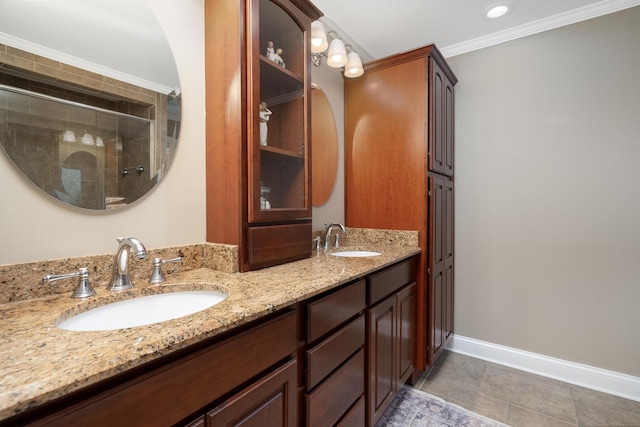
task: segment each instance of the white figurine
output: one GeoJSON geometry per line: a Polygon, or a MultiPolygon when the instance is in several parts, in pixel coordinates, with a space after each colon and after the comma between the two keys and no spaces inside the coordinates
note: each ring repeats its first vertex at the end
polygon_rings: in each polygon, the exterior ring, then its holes
{"type": "Polygon", "coordinates": [[[260,145],[265,146],[267,145],[267,138],[268,128],[267,124],[272,113],[267,107],[267,105],[265,102],[261,102],[260,105],[260,145]]]}
{"type": "Polygon", "coordinates": [[[275,53],[274,46],[272,41],[268,41],[267,44],[266,56],[267,58],[268,59],[275,62],[274,57],[275,53]]]}
{"type": "Polygon", "coordinates": [[[283,50],[280,48],[278,48],[273,56],[273,61],[284,68],[285,68],[285,64],[282,58],[281,57],[282,52],[283,54],[283,50]]]}

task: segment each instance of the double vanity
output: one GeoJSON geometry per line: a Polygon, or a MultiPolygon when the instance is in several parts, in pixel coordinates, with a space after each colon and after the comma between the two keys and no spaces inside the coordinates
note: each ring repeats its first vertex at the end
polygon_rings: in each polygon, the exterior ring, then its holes
{"type": "MultiPolygon", "coordinates": [[[[206,262],[217,248],[178,251],[186,257],[183,265],[168,268],[167,281],[154,285],[134,274],[134,289],[117,292],[108,291],[98,272],[92,284],[97,294],[83,299],[71,298],[70,292],[25,298],[0,304],[0,315],[3,320],[0,374],[0,425],[40,424],[69,425],[79,422],[89,425],[113,424],[115,420],[140,425],[152,424],[212,425],[248,413],[271,421],[288,417],[291,425],[327,425],[339,422],[343,425],[373,425],[397,390],[413,371],[412,333],[415,279],[414,256],[420,252],[415,232],[385,232],[383,238],[347,240],[340,249],[313,251],[311,258],[246,273],[231,273],[211,268],[206,262]],[[62,329],[65,324],[98,307],[122,321],[113,303],[123,300],[140,302],[155,294],[166,294],[172,306],[180,295],[217,296],[216,301],[202,302],[209,307],[181,317],[136,327],[114,324],[116,329],[79,331],[82,327],[62,329]],[[371,382],[371,375],[391,375],[392,381],[371,382]],[[390,384],[387,391],[378,384],[390,384]],[[330,403],[338,397],[340,405],[330,403]]],[[[111,329],[108,324],[87,329],[111,329]]],[[[134,311],[146,310],[144,302],[134,311]]],[[[33,282],[34,287],[52,287],[33,282]]],[[[132,264],[132,270],[139,269],[141,264],[132,264]]]]}

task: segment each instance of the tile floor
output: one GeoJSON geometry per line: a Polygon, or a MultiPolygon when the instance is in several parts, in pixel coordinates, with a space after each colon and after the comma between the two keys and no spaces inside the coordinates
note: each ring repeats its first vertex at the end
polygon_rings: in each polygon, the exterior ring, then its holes
{"type": "Polygon", "coordinates": [[[415,387],[472,411],[515,427],[534,427],[596,426],[600,427],[627,426],[640,427],[640,403],[599,392],[466,356],[449,352],[445,352],[430,371],[420,378],[415,387]]]}

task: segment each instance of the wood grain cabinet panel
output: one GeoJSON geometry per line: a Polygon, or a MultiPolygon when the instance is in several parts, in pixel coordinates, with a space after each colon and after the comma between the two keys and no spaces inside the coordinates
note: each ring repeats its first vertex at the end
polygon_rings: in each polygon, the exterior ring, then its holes
{"type": "Polygon", "coordinates": [[[256,427],[295,427],[297,422],[297,407],[296,380],[297,372],[295,359],[260,380],[242,392],[221,404],[206,415],[206,422],[208,427],[231,427],[235,426],[256,427]]]}
{"type": "Polygon", "coordinates": [[[365,399],[363,395],[337,424],[336,427],[361,427],[365,425],[365,399]]]}
{"type": "Polygon", "coordinates": [[[334,292],[318,300],[312,302],[307,305],[307,342],[311,343],[325,335],[355,316],[366,307],[365,298],[366,289],[364,280],[334,292]]]}
{"type": "Polygon", "coordinates": [[[374,426],[394,398],[396,391],[395,375],[396,351],[396,301],[394,296],[367,310],[368,322],[368,372],[367,405],[368,426],[374,426]]]}
{"type": "Polygon", "coordinates": [[[402,287],[414,280],[415,274],[415,259],[411,258],[386,269],[380,272],[367,276],[368,288],[368,292],[367,305],[373,305],[380,301],[384,298],[396,292],[402,287]]]}
{"type": "Polygon", "coordinates": [[[312,389],[348,358],[361,348],[362,348],[365,342],[365,319],[362,315],[357,318],[328,338],[306,352],[307,367],[306,370],[306,387],[307,391],[312,389]]]}
{"type": "Polygon", "coordinates": [[[453,246],[454,236],[453,216],[454,184],[450,179],[437,174],[433,174],[428,177],[429,188],[428,199],[430,218],[428,226],[429,246],[432,250],[428,260],[430,322],[432,326],[429,332],[429,347],[433,360],[437,359],[444,349],[447,340],[453,331],[454,306],[453,302],[454,282],[454,250],[453,246]]]}
{"type": "Polygon", "coordinates": [[[306,397],[307,417],[307,425],[322,427],[334,425],[364,393],[364,376],[365,364],[364,351],[361,349],[324,382],[306,397]]]}
{"type": "Polygon", "coordinates": [[[397,347],[398,351],[397,362],[397,375],[399,386],[405,383],[413,372],[414,368],[415,340],[415,309],[416,305],[415,294],[416,285],[413,283],[397,294],[397,347]]]}
{"type": "Polygon", "coordinates": [[[395,397],[399,389],[409,378],[414,371],[415,319],[415,282],[411,282],[386,299],[367,310],[368,324],[367,336],[368,342],[368,357],[366,426],[374,426],[395,397]]]}
{"type": "Polygon", "coordinates": [[[305,421],[307,426],[353,425],[364,418],[364,408],[361,416],[356,402],[363,400],[365,383],[365,336],[366,328],[364,311],[366,307],[366,280],[361,280],[334,291],[330,291],[326,294],[306,303],[306,322],[305,381],[304,391],[305,421]]]}
{"type": "MultiPolygon", "coordinates": [[[[432,218],[432,214],[445,215],[430,208],[431,197],[447,198],[443,187],[441,194],[429,194],[428,176],[438,176],[453,183],[454,175],[454,106],[456,77],[436,47],[430,45],[417,49],[384,58],[364,64],[365,74],[357,79],[345,79],[345,222],[348,227],[417,230],[422,253],[417,259],[416,296],[416,331],[415,362],[418,369],[425,370],[434,363],[440,353],[441,343],[434,347],[434,339],[444,328],[452,332],[453,294],[453,255],[446,265],[448,269],[444,290],[434,289],[435,277],[446,272],[444,263],[441,269],[430,270],[429,265],[444,259],[446,250],[453,250],[453,221],[447,223],[450,229],[429,226],[435,221],[445,223],[444,217],[432,218]],[[446,295],[447,326],[434,323],[436,310],[442,310],[441,299],[435,300],[433,295],[446,295]],[[450,239],[450,245],[445,248],[436,242],[450,239]]],[[[453,207],[445,214],[453,216],[453,207]]]]}

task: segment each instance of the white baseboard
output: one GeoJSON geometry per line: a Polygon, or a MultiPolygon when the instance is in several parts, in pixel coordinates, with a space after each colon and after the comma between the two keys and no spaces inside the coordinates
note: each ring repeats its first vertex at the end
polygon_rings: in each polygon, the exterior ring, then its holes
{"type": "Polygon", "coordinates": [[[452,352],[466,355],[539,375],[640,402],[640,378],[612,371],[559,359],[543,355],[491,343],[453,334],[446,349],[452,352]]]}

